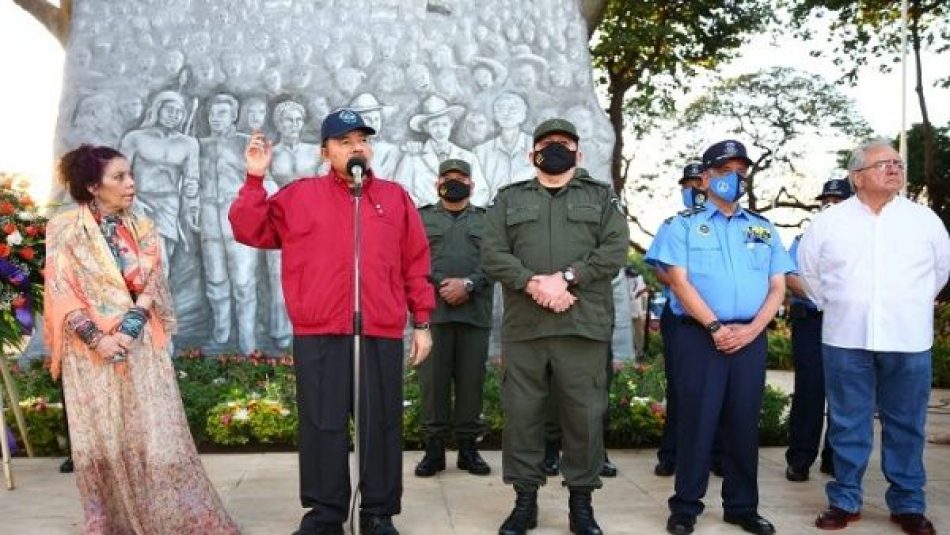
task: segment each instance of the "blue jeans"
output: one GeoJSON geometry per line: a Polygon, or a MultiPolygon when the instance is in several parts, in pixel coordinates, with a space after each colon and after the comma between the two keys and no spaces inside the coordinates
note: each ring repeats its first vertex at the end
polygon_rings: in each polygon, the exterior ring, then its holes
{"type": "Polygon", "coordinates": [[[862,504],[861,482],[873,447],[873,423],[875,408],[879,411],[882,428],[881,465],[889,485],[885,498],[891,513],[924,513],[926,508],[924,490],[926,478],[923,460],[926,415],[931,383],[931,354],[930,350],[916,353],[884,352],[840,348],[823,344],[825,383],[830,415],[829,440],[834,453],[835,479],[826,484],[826,492],[831,505],[850,512],[860,511],[862,504]]]}

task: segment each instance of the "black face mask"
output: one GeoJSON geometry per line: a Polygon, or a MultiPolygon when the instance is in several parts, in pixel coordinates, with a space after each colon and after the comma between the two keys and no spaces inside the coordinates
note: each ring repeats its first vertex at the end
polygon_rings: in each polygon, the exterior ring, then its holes
{"type": "Polygon", "coordinates": [[[453,203],[461,201],[469,197],[471,193],[471,186],[461,181],[453,179],[444,181],[442,185],[439,186],[438,193],[440,198],[453,203]]]}
{"type": "Polygon", "coordinates": [[[536,152],[534,156],[534,165],[544,173],[552,175],[559,175],[571,169],[576,166],[577,156],[577,151],[572,151],[562,144],[557,143],[553,143],[536,152]]]}

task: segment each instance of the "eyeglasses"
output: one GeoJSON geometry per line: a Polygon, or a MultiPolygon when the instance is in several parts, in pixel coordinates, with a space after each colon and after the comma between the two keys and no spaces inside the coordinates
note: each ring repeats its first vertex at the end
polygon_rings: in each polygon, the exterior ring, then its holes
{"type": "Polygon", "coordinates": [[[896,159],[891,160],[882,160],[874,162],[864,167],[858,169],[855,171],[861,171],[873,168],[881,171],[885,171],[892,168],[902,172],[905,167],[904,163],[900,160],[896,159]]]}

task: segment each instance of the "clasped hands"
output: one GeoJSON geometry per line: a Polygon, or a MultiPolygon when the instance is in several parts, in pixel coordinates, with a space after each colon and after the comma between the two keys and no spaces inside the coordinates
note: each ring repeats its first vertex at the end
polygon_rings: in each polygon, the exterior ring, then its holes
{"type": "Polygon", "coordinates": [[[546,275],[535,275],[530,278],[525,290],[537,304],[556,313],[561,313],[566,311],[577,301],[577,297],[568,291],[568,285],[561,273],[546,275]]]}
{"type": "Polygon", "coordinates": [[[745,347],[755,339],[758,334],[755,328],[748,324],[734,323],[732,324],[725,324],[712,335],[716,349],[727,354],[733,354],[745,347]]]}

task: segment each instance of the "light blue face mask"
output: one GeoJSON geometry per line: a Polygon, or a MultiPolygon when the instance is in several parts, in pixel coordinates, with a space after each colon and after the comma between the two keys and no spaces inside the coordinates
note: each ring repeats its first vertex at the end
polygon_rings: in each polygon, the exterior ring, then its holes
{"type": "Polygon", "coordinates": [[[700,207],[704,205],[706,200],[706,192],[700,189],[692,187],[681,190],[682,198],[684,205],[687,209],[691,209],[695,207],[700,207]]]}
{"type": "Polygon", "coordinates": [[[709,188],[710,193],[729,203],[733,203],[739,200],[745,194],[745,187],[744,178],[736,172],[733,171],[721,176],[711,178],[709,188]]]}

